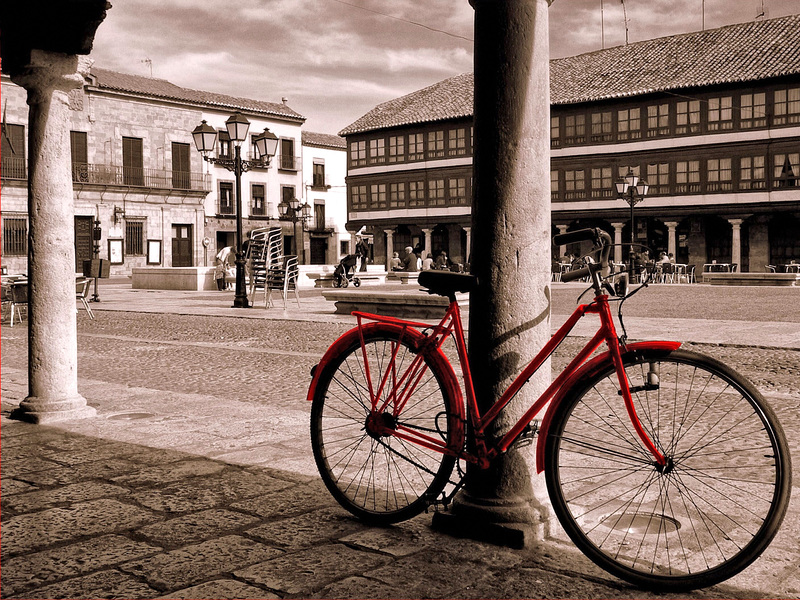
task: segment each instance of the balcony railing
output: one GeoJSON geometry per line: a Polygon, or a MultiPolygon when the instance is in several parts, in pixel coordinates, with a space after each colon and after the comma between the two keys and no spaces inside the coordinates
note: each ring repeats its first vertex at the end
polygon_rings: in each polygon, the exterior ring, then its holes
{"type": "Polygon", "coordinates": [[[21,179],[26,180],[27,178],[26,160],[24,158],[10,157],[3,156],[0,167],[2,170],[2,178],[6,179],[21,179]]]}
{"type": "Polygon", "coordinates": [[[281,154],[280,159],[279,168],[285,170],[299,170],[299,166],[301,157],[297,157],[290,155],[281,154]]]}
{"type": "Polygon", "coordinates": [[[206,174],[180,171],[127,167],[99,164],[73,164],[72,171],[73,182],[88,184],[125,186],[161,189],[174,189],[210,192],[210,176],[206,174]]]}

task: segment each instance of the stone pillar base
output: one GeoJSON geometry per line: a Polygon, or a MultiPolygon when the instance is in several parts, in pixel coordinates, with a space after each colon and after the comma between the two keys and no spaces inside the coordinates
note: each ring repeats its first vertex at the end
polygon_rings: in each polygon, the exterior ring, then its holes
{"type": "Polygon", "coordinates": [[[87,405],[85,398],[79,395],[72,398],[57,400],[47,400],[30,396],[21,402],[19,407],[13,410],[10,418],[37,424],[47,424],[76,419],[89,418],[96,416],[96,409],[87,405]]]}
{"type": "Polygon", "coordinates": [[[457,496],[450,511],[433,513],[432,529],[450,535],[517,549],[528,548],[543,540],[547,536],[546,523],[543,513],[534,507],[535,499],[509,498],[488,499],[471,497],[464,491],[457,496]]]}

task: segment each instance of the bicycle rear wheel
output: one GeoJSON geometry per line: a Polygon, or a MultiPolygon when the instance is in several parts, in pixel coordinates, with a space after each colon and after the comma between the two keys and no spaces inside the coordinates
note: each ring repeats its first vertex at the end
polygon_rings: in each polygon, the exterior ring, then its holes
{"type": "MultiPolygon", "coordinates": [[[[327,364],[320,376],[312,403],[311,438],[315,461],[324,482],[336,500],[346,509],[363,520],[378,524],[393,523],[410,518],[423,511],[443,490],[453,469],[455,458],[392,435],[401,426],[451,445],[457,411],[443,383],[441,368],[433,357],[425,357],[419,380],[399,414],[391,403],[382,414],[372,410],[364,356],[359,340],[355,335],[353,343],[327,364]]],[[[380,400],[390,399],[397,389],[390,383],[399,379],[417,355],[411,344],[389,334],[377,332],[365,335],[365,346],[373,388],[377,388],[382,377],[392,366],[392,357],[396,351],[392,374],[380,400]]]]}
{"type": "Polygon", "coordinates": [[[546,443],[546,481],[555,513],[573,542],[598,565],[617,576],[642,587],[662,591],[679,591],[714,585],[740,572],[760,555],[777,532],[788,505],[791,485],[791,467],[787,443],[776,416],[756,389],[739,374],[714,359],[684,350],[666,352],[646,350],[623,357],[638,417],[653,442],[668,459],[666,467],[658,467],[634,431],[620,394],[616,374],[612,365],[579,381],[555,412],[546,443]]]}

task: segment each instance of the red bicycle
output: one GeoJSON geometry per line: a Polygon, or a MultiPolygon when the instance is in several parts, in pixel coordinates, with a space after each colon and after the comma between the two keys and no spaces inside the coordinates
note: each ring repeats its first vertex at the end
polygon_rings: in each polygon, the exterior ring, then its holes
{"type": "MultiPolygon", "coordinates": [[[[749,381],[717,360],[680,348],[680,342],[656,341],[629,343],[616,332],[609,302],[614,290],[605,274],[612,240],[603,230],[587,229],[555,237],[556,246],[587,239],[594,240],[599,261],[562,276],[565,281],[589,277],[595,300],[582,304],[484,415],[476,402],[456,293],[474,290],[477,280],[471,275],[427,270],[419,274],[420,285],[451,300],[442,320],[436,326],[355,311],[358,326],[337,339],[314,369],[308,399],[312,401],[311,438],[315,460],[327,488],[343,507],[368,523],[387,524],[413,517],[433,504],[447,502],[464,481],[461,468],[451,477],[458,460],[484,467],[518,441],[537,436],[536,469],[545,476],[554,513],[576,546],[602,569],[644,588],[677,591],[709,586],[735,575],[757,558],[776,534],[788,506],[791,484],[790,455],[782,428],[767,402],[749,381]],[[525,414],[497,443],[488,443],[484,433],[497,416],[553,352],[582,317],[589,314],[599,315],[599,330],[525,414]],[[442,346],[452,336],[461,370],[461,383],[442,346]],[[474,442],[467,448],[466,429],[470,428],[474,442]],[[550,402],[540,423],[533,418],[550,402]],[[608,351],[590,357],[605,342],[608,351]]],[[[619,288],[616,299],[622,301],[631,294],[619,288]]]]}

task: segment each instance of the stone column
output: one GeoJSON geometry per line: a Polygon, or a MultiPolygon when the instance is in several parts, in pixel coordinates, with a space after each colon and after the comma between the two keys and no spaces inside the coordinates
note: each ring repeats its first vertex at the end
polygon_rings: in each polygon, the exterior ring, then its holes
{"type": "Polygon", "coordinates": [[[37,50],[32,50],[29,65],[11,79],[28,91],[29,117],[29,162],[28,207],[30,223],[28,261],[30,300],[28,341],[29,345],[28,376],[29,394],[11,416],[36,423],[49,423],[70,419],[94,416],[96,412],[77,391],[77,337],[75,283],[74,212],[70,153],[68,91],[82,86],[91,62],[87,57],[37,50]]]}
{"type": "Polygon", "coordinates": [[[615,222],[610,224],[614,227],[614,263],[623,263],[623,248],[622,235],[624,224],[625,223],[615,222]]]}
{"type": "Polygon", "coordinates": [[[387,272],[391,271],[391,260],[394,252],[393,245],[393,239],[394,229],[383,230],[386,236],[386,268],[387,272]]]}
{"type": "Polygon", "coordinates": [[[728,219],[728,221],[732,227],[732,255],[731,262],[736,265],[738,270],[741,271],[742,267],[741,256],[741,226],[743,222],[743,219],[728,219]]]}
{"type": "MultiPolygon", "coordinates": [[[[470,297],[469,352],[478,404],[482,412],[489,408],[550,337],[550,182],[548,0],[470,0],[475,10],[474,120],[475,126],[473,229],[474,233],[471,272],[479,277],[479,285],[470,297]]],[[[466,485],[454,502],[451,524],[457,522],[460,533],[511,545],[527,545],[541,535],[548,510],[546,494],[534,491],[529,470],[533,448],[510,449],[484,470],[469,464],[466,485]]],[[[508,430],[550,383],[550,368],[547,362],[484,433],[490,444],[508,430]]]]}
{"type": "Polygon", "coordinates": [[[429,228],[423,228],[422,231],[424,235],[424,251],[420,258],[424,259],[432,254],[432,230],[429,228]]]}
{"type": "Polygon", "coordinates": [[[466,234],[466,244],[464,250],[464,263],[466,267],[470,263],[471,259],[472,246],[471,233],[472,227],[463,227],[466,234]]]}
{"type": "Polygon", "coordinates": [[[668,254],[670,254],[674,257],[677,257],[677,247],[676,230],[679,222],[665,222],[665,224],[668,228],[668,254]]]}

